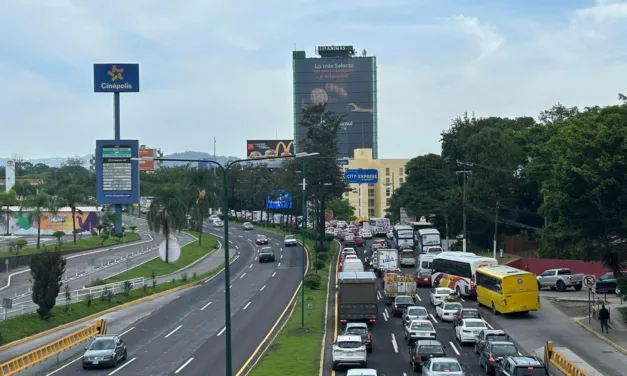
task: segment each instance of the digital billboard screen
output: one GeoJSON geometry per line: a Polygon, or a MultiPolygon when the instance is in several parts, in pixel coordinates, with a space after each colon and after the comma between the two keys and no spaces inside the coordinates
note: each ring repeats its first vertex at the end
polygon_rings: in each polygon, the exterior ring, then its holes
{"type": "Polygon", "coordinates": [[[294,155],[294,144],[293,140],[247,140],[247,149],[246,154],[249,159],[268,157],[288,157],[294,155]]]}
{"type": "Polygon", "coordinates": [[[354,148],[372,148],[376,157],[377,152],[376,135],[376,57],[355,57],[339,58],[300,58],[294,59],[294,89],[295,137],[297,143],[307,135],[307,128],[299,124],[303,109],[311,105],[325,103],[327,110],[343,116],[338,135],[339,158],[352,158],[354,148]]]}
{"type": "Polygon", "coordinates": [[[293,199],[291,193],[281,190],[271,191],[267,192],[267,196],[266,205],[267,209],[289,209],[293,208],[293,199]]]}

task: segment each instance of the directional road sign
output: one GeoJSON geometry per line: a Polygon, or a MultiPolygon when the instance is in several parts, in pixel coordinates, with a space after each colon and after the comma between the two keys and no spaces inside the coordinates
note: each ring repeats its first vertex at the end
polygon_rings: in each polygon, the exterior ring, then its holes
{"type": "Polygon", "coordinates": [[[584,286],[588,288],[593,288],[596,282],[596,276],[594,275],[585,275],[583,281],[584,286]]]}

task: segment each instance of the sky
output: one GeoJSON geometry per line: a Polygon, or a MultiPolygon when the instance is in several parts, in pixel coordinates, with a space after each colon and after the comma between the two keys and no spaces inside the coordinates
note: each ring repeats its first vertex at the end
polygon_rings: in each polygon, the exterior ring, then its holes
{"type": "Polygon", "coordinates": [[[292,75],[291,52],[296,48],[312,56],[317,45],[352,45],[378,57],[379,158],[409,158],[428,153],[440,153],[440,132],[450,126],[451,120],[467,111],[478,116],[535,116],[559,102],[569,106],[616,105],[618,92],[626,92],[627,63],[627,2],[607,0],[288,0],[187,0],[182,3],[162,0],[119,0],[97,1],[69,0],[4,0],[0,18],[0,67],[3,72],[0,99],[1,158],[17,153],[27,159],[91,154],[95,147],[95,140],[113,138],[113,94],[93,92],[93,63],[140,63],[141,93],[121,94],[121,136],[170,153],[189,150],[213,153],[214,136],[217,155],[245,156],[246,139],[293,139],[292,75]]]}

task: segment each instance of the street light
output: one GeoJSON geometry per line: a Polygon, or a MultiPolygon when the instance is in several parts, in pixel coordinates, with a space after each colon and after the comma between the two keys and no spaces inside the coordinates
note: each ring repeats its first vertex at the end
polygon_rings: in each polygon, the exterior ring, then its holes
{"type": "MultiPolygon", "coordinates": [[[[320,154],[318,153],[304,153],[297,153],[293,156],[285,157],[277,157],[251,158],[233,161],[229,162],[224,165],[216,161],[209,161],[197,159],[184,159],[162,158],[147,157],[137,158],[131,158],[131,160],[142,161],[179,162],[200,163],[210,163],[219,167],[223,173],[223,199],[224,231],[224,245],[225,249],[224,262],[225,305],[225,326],[226,348],[226,376],[233,376],[232,367],[232,345],[231,322],[230,297],[230,267],[228,227],[229,220],[228,195],[228,173],[231,167],[239,163],[256,161],[291,158],[303,158],[320,154]]],[[[303,303],[304,301],[304,286],[305,264],[305,258],[304,237],[303,240],[303,260],[302,264],[303,274],[301,284],[301,289],[303,292],[303,303]]],[[[305,182],[303,176],[303,183],[305,182]]]]}

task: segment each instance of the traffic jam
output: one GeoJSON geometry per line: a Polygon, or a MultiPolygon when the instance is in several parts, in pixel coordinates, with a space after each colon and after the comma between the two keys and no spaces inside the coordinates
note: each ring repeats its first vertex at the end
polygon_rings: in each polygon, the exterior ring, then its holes
{"type": "Polygon", "coordinates": [[[443,375],[485,375],[538,376],[547,374],[542,360],[525,353],[504,330],[490,323],[493,314],[523,314],[540,309],[538,283],[534,274],[499,264],[496,259],[453,250],[444,250],[438,230],[425,220],[391,227],[388,218],[372,218],[358,225],[333,221],[328,224],[327,231],[337,237],[342,245],[337,267],[336,328],[330,328],[337,334],[325,362],[325,374],[348,376],[408,375],[418,372],[428,376],[443,375]]]}

